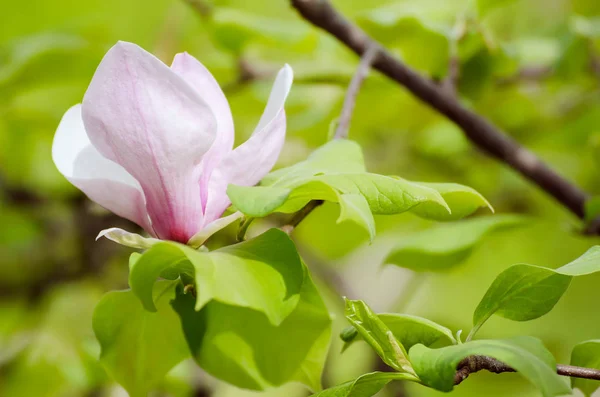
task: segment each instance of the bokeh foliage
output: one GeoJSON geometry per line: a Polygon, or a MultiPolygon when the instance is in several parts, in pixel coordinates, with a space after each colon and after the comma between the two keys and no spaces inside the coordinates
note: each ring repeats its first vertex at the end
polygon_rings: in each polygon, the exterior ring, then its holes
{"type": "MultiPolygon", "coordinates": [[[[98,231],[111,226],[133,227],[90,204],[57,173],[49,155],[53,133],[65,109],[79,102],[102,55],[118,40],[134,41],[169,63],[176,52],[188,51],[206,64],[225,88],[233,110],[238,143],[251,133],[264,107],[274,71],[287,62],[295,69],[296,81],[287,104],[288,138],[279,166],[293,165],[326,141],[333,121],[338,116],[345,89],[357,63],[356,57],[330,37],[306,24],[284,0],[153,0],[3,1],[0,19],[0,397],[118,395],[119,391],[98,363],[99,347],[92,334],[92,311],[104,291],[126,287],[128,251],[106,241],[93,242],[98,231]]],[[[340,293],[365,300],[379,311],[402,311],[433,319],[454,329],[469,329],[473,311],[496,275],[515,262],[557,267],[579,256],[599,239],[579,235],[581,224],[551,199],[510,170],[472,148],[458,129],[392,82],[373,72],[359,95],[350,136],[362,146],[369,171],[427,182],[455,182],[474,187],[492,203],[498,213],[529,214],[527,227],[492,233],[470,251],[464,262],[442,273],[414,273],[395,267],[379,268],[390,249],[435,224],[407,214],[388,217],[375,216],[378,237],[367,247],[368,234],[357,226],[336,223],[340,210],[334,205],[322,205],[296,231],[296,238],[330,310],[335,313],[334,334],[346,326],[340,293]],[[331,281],[341,279],[348,288],[344,292],[331,281]],[[351,253],[357,243],[365,246],[351,253]]],[[[600,3],[596,0],[337,0],[334,4],[410,65],[435,79],[444,79],[452,56],[460,60],[459,96],[467,105],[489,118],[587,192],[600,195],[600,3]]],[[[568,362],[573,345],[600,336],[600,320],[588,310],[600,297],[598,274],[576,279],[551,314],[529,323],[513,323],[497,316],[490,319],[480,334],[501,338],[525,333],[540,338],[560,362],[568,362]]],[[[356,344],[340,356],[341,341],[333,340],[324,383],[337,384],[374,369],[375,358],[368,348],[356,344]]],[[[198,374],[188,362],[176,367],[156,390],[171,396],[189,396],[205,387],[218,396],[239,396],[245,393],[198,374]]],[[[538,395],[517,376],[477,374],[453,391],[456,396],[538,395]]],[[[305,395],[304,389],[292,385],[265,393],[272,396],[305,395]]],[[[406,384],[407,395],[419,397],[439,394],[417,385],[406,384]]],[[[211,243],[217,245],[233,240],[232,232],[211,243]]],[[[382,392],[394,395],[393,387],[382,392]]]]}

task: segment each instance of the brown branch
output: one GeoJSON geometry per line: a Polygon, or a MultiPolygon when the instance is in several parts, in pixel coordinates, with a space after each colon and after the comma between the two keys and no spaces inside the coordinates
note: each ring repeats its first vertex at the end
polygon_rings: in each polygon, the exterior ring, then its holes
{"type": "Polygon", "coordinates": [[[347,138],[352,115],[356,101],[357,95],[364,80],[367,76],[371,67],[371,65],[377,54],[379,49],[377,45],[373,44],[368,47],[362,55],[362,57],[355,74],[352,79],[347,90],[337,128],[335,133],[334,138],[338,139],[343,138],[347,138]]]}
{"type": "Polygon", "coordinates": [[[323,204],[323,200],[313,200],[306,204],[303,208],[297,212],[295,214],[289,222],[285,225],[280,228],[289,235],[301,221],[305,219],[312,211],[318,207],[323,204]]]}
{"type": "MultiPolygon", "coordinates": [[[[491,156],[508,165],[544,190],[582,220],[584,217],[584,204],[588,195],[550,168],[535,155],[500,130],[486,119],[466,108],[431,80],[421,75],[397,59],[381,47],[372,66],[377,69],[406,88],[422,101],[432,107],[458,125],[471,142],[491,156]]],[[[359,28],[344,17],[326,0],[290,0],[292,4],[306,20],[330,33],[356,53],[363,54],[369,46],[378,44],[359,28]]]]}
{"type": "MultiPolygon", "coordinates": [[[[458,364],[454,382],[456,386],[466,379],[471,374],[483,370],[498,374],[508,372],[516,372],[513,368],[496,359],[486,356],[474,355],[465,358],[458,364]]],[[[559,364],[557,367],[557,374],[564,376],[595,380],[600,380],[600,370],[596,369],[559,364]]]]}

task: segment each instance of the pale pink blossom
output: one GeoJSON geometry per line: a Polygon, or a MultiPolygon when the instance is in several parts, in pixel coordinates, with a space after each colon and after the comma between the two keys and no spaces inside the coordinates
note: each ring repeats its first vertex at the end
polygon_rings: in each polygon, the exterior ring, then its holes
{"type": "Polygon", "coordinates": [[[191,238],[214,225],[230,204],[226,191],[228,184],[254,186],[274,166],[284,142],[286,126],[284,103],[291,87],[293,76],[291,68],[286,64],[278,73],[265,110],[254,132],[247,141],[234,149],[234,124],[227,99],[213,76],[198,60],[186,53],[177,54],[170,67],[135,44],[118,42],[104,57],[94,75],[81,104],[75,105],[65,113],[56,132],[52,149],[54,162],[61,173],[92,200],[111,211],[138,224],[154,238],[187,243],[191,238]]]}

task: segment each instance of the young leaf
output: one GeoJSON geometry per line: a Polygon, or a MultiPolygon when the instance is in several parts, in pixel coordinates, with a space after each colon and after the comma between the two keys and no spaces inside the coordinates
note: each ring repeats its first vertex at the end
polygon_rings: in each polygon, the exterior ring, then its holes
{"type": "Polygon", "coordinates": [[[414,344],[422,344],[426,346],[430,346],[438,342],[446,344],[455,344],[456,341],[451,330],[430,320],[421,317],[405,314],[382,313],[378,315],[382,322],[391,330],[394,335],[408,351],[414,344]]]}
{"type": "MultiPolygon", "coordinates": [[[[571,365],[591,368],[600,369],[600,340],[590,340],[578,344],[574,348],[571,355],[571,365]]],[[[599,381],[582,379],[573,377],[571,380],[571,387],[580,389],[586,396],[591,396],[600,386],[599,381]]]]}
{"type": "Polygon", "coordinates": [[[359,144],[353,141],[345,139],[343,140],[338,139],[330,141],[312,152],[307,159],[292,166],[280,169],[270,173],[261,182],[261,186],[289,186],[300,180],[321,174],[354,173],[362,173],[366,172],[362,150],[359,144]]]}
{"type": "Polygon", "coordinates": [[[346,304],[345,315],[348,320],[357,330],[360,336],[370,345],[386,364],[398,371],[415,375],[405,349],[392,332],[366,304],[359,300],[346,300],[346,304]]]}
{"type": "Polygon", "coordinates": [[[526,264],[518,264],[510,267],[498,275],[480,302],[474,313],[473,320],[474,327],[469,335],[469,340],[493,313],[515,321],[525,321],[535,319],[549,312],[555,305],[567,289],[573,276],[584,275],[600,271],[600,245],[591,248],[579,258],[555,270],[526,264]]]}
{"type": "Polygon", "coordinates": [[[489,205],[485,199],[471,188],[455,184],[432,184],[411,182],[398,177],[390,177],[366,172],[360,147],[355,142],[344,140],[335,140],[316,150],[307,160],[290,167],[278,170],[265,177],[260,186],[252,187],[229,186],[228,195],[234,207],[246,215],[253,217],[263,217],[275,212],[291,213],[299,210],[311,200],[322,200],[340,203],[341,209],[341,219],[349,219],[364,227],[372,238],[374,234],[372,214],[396,214],[411,210],[421,217],[437,220],[454,220],[470,214],[480,207],[489,205]],[[448,206],[445,197],[452,203],[453,207],[448,206]]]}
{"type": "Polygon", "coordinates": [[[230,184],[227,188],[227,194],[231,197],[243,197],[243,201],[238,200],[238,204],[242,204],[241,211],[248,216],[255,217],[263,217],[273,212],[278,208],[282,206],[288,198],[291,192],[289,188],[285,188],[266,186],[241,186],[230,184]]]}
{"type": "Polygon", "coordinates": [[[494,212],[493,208],[489,202],[477,191],[467,186],[453,183],[429,183],[419,182],[418,184],[438,191],[451,209],[451,214],[446,211],[442,211],[440,207],[427,202],[423,203],[414,209],[413,213],[423,218],[441,221],[452,221],[461,219],[472,214],[478,209],[482,207],[486,207],[492,212],[494,212]]]}
{"type": "Polygon", "coordinates": [[[510,366],[532,383],[541,391],[543,396],[548,397],[570,394],[570,388],[556,372],[556,364],[553,357],[538,339],[531,337],[520,337],[504,340],[480,340],[438,349],[431,349],[421,345],[416,345],[410,349],[410,359],[421,381],[428,386],[441,391],[448,392],[453,389],[457,366],[465,357],[473,355],[480,355],[494,358],[510,366]]]}
{"type": "Polygon", "coordinates": [[[238,387],[256,390],[261,390],[297,380],[315,390],[320,390],[320,379],[327,353],[331,329],[331,321],[326,308],[307,272],[306,272],[300,295],[300,300],[293,312],[277,325],[270,322],[264,313],[248,308],[211,301],[199,312],[195,310],[195,298],[180,291],[172,305],[179,315],[189,348],[194,358],[203,369],[212,375],[238,387]]]}
{"type": "Polygon", "coordinates": [[[392,264],[417,271],[428,271],[445,270],[460,263],[466,259],[485,236],[493,231],[509,229],[524,224],[525,217],[509,215],[495,215],[497,216],[480,217],[435,227],[403,237],[397,245],[393,247],[384,261],[387,264],[392,264]]]}
{"type": "MultiPolygon", "coordinates": [[[[405,314],[384,313],[376,315],[388,328],[398,340],[405,349],[409,349],[416,344],[422,344],[428,347],[438,342],[445,344],[455,344],[457,343],[451,330],[430,320],[416,316],[405,314]]],[[[359,339],[355,337],[341,338],[346,342],[343,349],[346,349],[350,344],[359,339]]],[[[351,330],[345,330],[346,335],[352,335],[351,330]]],[[[352,330],[357,331],[352,326],[352,330]]]]}
{"type": "Polygon", "coordinates": [[[340,215],[336,223],[340,223],[346,221],[352,221],[361,226],[368,231],[371,242],[374,238],[376,233],[375,221],[367,200],[361,194],[339,194],[340,215]]]}
{"type": "Polygon", "coordinates": [[[369,397],[374,395],[377,393],[390,382],[394,380],[409,380],[416,381],[415,377],[407,373],[387,372],[374,372],[362,375],[355,379],[327,389],[313,395],[312,397],[369,397]]]}
{"type": "Polygon", "coordinates": [[[180,273],[188,276],[195,280],[196,297],[196,310],[199,310],[210,301],[214,300],[231,305],[251,308],[263,312],[273,324],[280,324],[297,305],[304,276],[303,266],[293,243],[285,233],[277,229],[272,229],[254,239],[209,252],[200,252],[183,245],[171,242],[164,242],[155,245],[143,254],[132,267],[129,280],[133,292],[137,295],[148,310],[154,309],[151,292],[153,284],[158,277],[180,273]]]}
{"type": "Polygon", "coordinates": [[[102,350],[100,360],[112,378],[124,387],[132,397],[144,397],[177,364],[190,355],[178,318],[168,302],[175,296],[176,281],[159,281],[154,286],[153,293],[158,310],[153,313],[146,310],[131,291],[114,291],[105,295],[95,309],[93,319],[93,328],[102,350]]]}

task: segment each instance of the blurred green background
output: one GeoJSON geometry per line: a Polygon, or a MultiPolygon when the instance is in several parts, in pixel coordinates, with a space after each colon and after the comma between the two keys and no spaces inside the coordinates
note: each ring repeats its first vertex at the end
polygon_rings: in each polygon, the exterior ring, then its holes
{"type": "MultiPolygon", "coordinates": [[[[134,226],[92,204],[57,172],[51,160],[51,140],[62,113],[80,100],[103,54],[118,40],[135,42],[168,63],[177,52],[187,51],[204,63],[223,86],[234,113],[237,143],[249,136],[262,113],[275,71],[287,62],[295,70],[295,83],[287,103],[288,137],[278,166],[294,164],[326,140],[341,107],[345,89],[357,65],[357,57],[340,44],[302,20],[285,0],[52,0],[2,1],[0,8],[0,397],[127,396],[106,375],[96,360],[100,351],[90,327],[93,308],[105,291],[127,287],[127,255],[132,251],[105,240],[94,242],[97,232],[113,225],[135,230],[134,226]]],[[[415,180],[465,183],[483,193],[499,213],[522,213],[532,216],[527,227],[487,236],[464,264],[441,273],[416,273],[395,267],[380,267],[386,246],[433,224],[407,215],[377,218],[378,238],[369,246],[361,229],[335,223],[338,210],[333,204],[320,207],[297,229],[294,236],[336,317],[334,336],[345,326],[341,295],[363,299],[379,311],[402,311],[430,318],[454,329],[469,330],[473,310],[496,275],[511,264],[523,262],[557,268],[578,256],[599,239],[580,235],[582,224],[567,211],[520,176],[474,149],[455,126],[423,105],[398,85],[373,71],[359,95],[349,136],[363,145],[369,170],[415,180]]],[[[464,103],[490,119],[576,184],[593,194],[600,194],[600,1],[594,0],[336,0],[337,7],[414,68],[439,81],[445,78],[451,57],[459,60],[458,94],[464,103]]],[[[580,341],[600,338],[598,309],[600,275],[577,279],[553,312],[540,319],[522,324],[494,317],[481,331],[482,338],[528,334],[541,338],[561,362],[568,362],[571,348],[580,341]]],[[[171,372],[154,396],[254,396],[212,379],[187,361],[171,372]]],[[[341,343],[334,337],[323,383],[329,387],[380,366],[366,345],[357,344],[341,355],[341,343]]],[[[477,373],[452,393],[457,396],[537,396],[537,392],[517,375],[477,373]]],[[[396,384],[381,392],[382,396],[431,396],[441,394],[413,384],[396,384]]],[[[263,394],[270,396],[307,396],[305,389],[292,385],[263,394]]]]}

